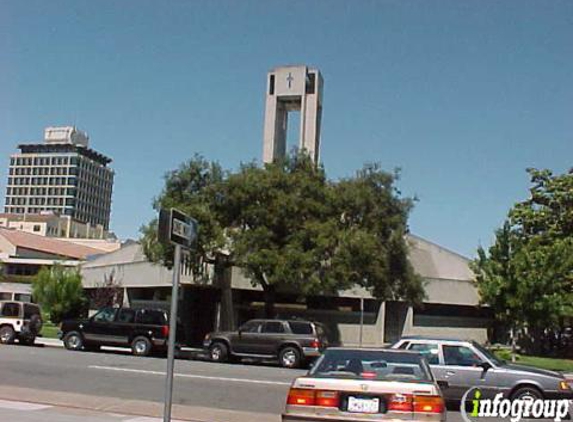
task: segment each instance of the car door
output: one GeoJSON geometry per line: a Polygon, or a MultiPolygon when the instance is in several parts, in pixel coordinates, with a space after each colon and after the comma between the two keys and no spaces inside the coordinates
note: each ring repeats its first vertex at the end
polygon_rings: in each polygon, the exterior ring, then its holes
{"type": "Polygon", "coordinates": [[[496,390],[491,381],[494,372],[484,370],[482,366],[485,361],[472,347],[466,345],[446,344],[442,344],[443,364],[439,368],[444,380],[448,382],[448,399],[455,400],[461,400],[463,396],[470,388],[475,387],[479,388],[484,398],[488,398],[494,395],[496,390]]]}
{"type": "Polygon", "coordinates": [[[119,335],[114,323],[118,309],[110,308],[103,308],[85,323],[81,328],[85,340],[92,343],[101,344],[117,344],[118,340],[117,339],[119,335]]]}
{"type": "Polygon", "coordinates": [[[285,339],[287,332],[283,322],[279,321],[266,321],[263,325],[258,348],[260,350],[259,354],[272,355],[278,355],[278,349],[285,339]]]}
{"type": "Polygon", "coordinates": [[[136,312],[134,309],[126,308],[121,308],[118,313],[116,321],[113,324],[113,331],[115,331],[117,338],[118,344],[126,345],[126,346],[130,344],[130,340],[134,331],[134,328],[136,312]]]}
{"type": "Polygon", "coordinates": [[[438,342],[427,342],[408,341],[400,345],[399,348],[418,352],[424,356],[430,366],[433,376],[440,385],[442,391],[447,400],[451,400],[450,396],[452,393],[446,385],[447,379],[445,369],[442,364],[443,360],[442,359],[440,346],[438,342]]]}
{"type": "Polygon", "coordinates": [[[234,353],[243,354],[258,354],[258,347],[260,340],[261,331],[263,323],[262,321],[249,321],[240,327],[237,334],[232,339],[232,349],[234,353]]]}

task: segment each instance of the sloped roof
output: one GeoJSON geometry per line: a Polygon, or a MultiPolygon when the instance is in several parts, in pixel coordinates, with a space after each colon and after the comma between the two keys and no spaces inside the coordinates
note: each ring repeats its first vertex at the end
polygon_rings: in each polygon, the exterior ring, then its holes
{"type": "Polygon", "coordinates": [[[81,260],[86,259],[87,256],[101,254],[101,250],[42,236],[12,229],[0,228],[0,236],[4,237],[11,244],[18,248],[28,249],[49,254],[81,260]]]}
{"type": "Polygon", "coordinates": [[[463,280],[474,280],[474,275],[469,266],[470,260],[462,255],[451,251],[441,246],[414,235],[408,234],[407,239],[409,247],[409,259],[417,274],[425,278],[432,279],[463,280]]]}
{"type": "Polygon", "coordinates": [[[92,268],[113,265],[127,264],[139,262],[147,262],[142,246],[138,243],[133,241],[128,241],[115,251],[99,256],[93,260],[90,260],[83,265],[83,268],[92,268]]]}

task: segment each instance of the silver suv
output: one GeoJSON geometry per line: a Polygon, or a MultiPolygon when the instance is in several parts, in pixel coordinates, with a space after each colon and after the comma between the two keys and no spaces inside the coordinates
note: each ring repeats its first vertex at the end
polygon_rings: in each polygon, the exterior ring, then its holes
{"type": "Polygon", "coordinates": [[[458,340],[415,337],[404,337],[390,347],[414,351],[424,355],[430,365],[432,372],[442,389],[443,394],[448,401],[457,401],[461,400],[465,392],[474,387],[479,387],[484,398],[491,398],[501,392],[506,397],[513,399],[522,398],[526,396],[537,398],[556,399],[560,398],[573,399],[573,380],[567,380],[561,373],[526,366],[510,364],[498,358],[476,342],[458,340]]]}
{"type": "Polygon", "coordinates": [[[0,343],[5,344],[12,344],[17,339],[21,344],[32,345],[42,328],[42,321],[40,308],[38,305],[26,302],[12,301],[0,301],[0,343]]]}

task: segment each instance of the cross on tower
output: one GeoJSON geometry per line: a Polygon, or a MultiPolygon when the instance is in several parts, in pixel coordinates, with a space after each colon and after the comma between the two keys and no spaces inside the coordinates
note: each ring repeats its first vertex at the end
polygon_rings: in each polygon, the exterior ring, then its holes
{"type": "Polygon", "coordinates": [[[290,72],[289,73],[287,78],[286,78],[288,82],[288,87],[290,90],[292,82],[294,79],[294,78],[290,72]]]}

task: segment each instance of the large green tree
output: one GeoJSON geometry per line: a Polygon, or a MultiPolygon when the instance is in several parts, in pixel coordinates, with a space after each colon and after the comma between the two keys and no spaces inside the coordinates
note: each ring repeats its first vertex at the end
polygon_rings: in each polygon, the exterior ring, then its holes
{"type": "Polygon", "coordinates": [[[560,331],[566,318],[573,318],[573,172],[555,176],[548,170],[529,169],[531,184],[529,198],[514,205],[503,228],[497,231],[495,241],[487,252],[481,247],[478,251],[478,256],[473,265],[479,290],[483,301],[491,306],[500,321],[512,328],[525,330],[529,348],[533,351],[541,352],[547,332],[560,331]]]}
{"type": "MultiPolygon", "coordinates": [[[[224,264],[240,266],[255,284],[262,287],[266,294],[267,314],[272,314],[274,298],[277,288],[308,294],[336,294],[339,290],[357,285],[365,287],[381,300],[400,299],[419,301],[423,296],[423,287],[420,279],[414,273],[407,258],[406,232],[408,215],[413,201],[401,197],[395,186],[397,175],[384,172],[376,165],[367,165],[353,177],[329,182],[323,168],[314,164],[304,152],[291,154],[286,159],[260,167],[252,163],[243,165],[235,172],[223,172],[219,166],[197,156],[166,176],[166,187],[155,202],[155,208],[176,206],[199,220],[199,235],[196,255],[199,275],[205,263],[216,262],[218,256],[225,255],[224,264]]],[[[149,258],[170,264],[173,252],[157,243],[155,222],[142,228],[144,247],[149,258]]]]}
{"type": "Polygon", "coordinates": [[[82,278],[78,270],[65,268],[59,265],[56,265],[50,268],[42,268],[33,281],[33,294],[34,300],[42,306],[44,312],[48,312],[51,322],[58,323],[64,319],[78,317],[84,310],[87,302],[83,291],[82,278]]]}

